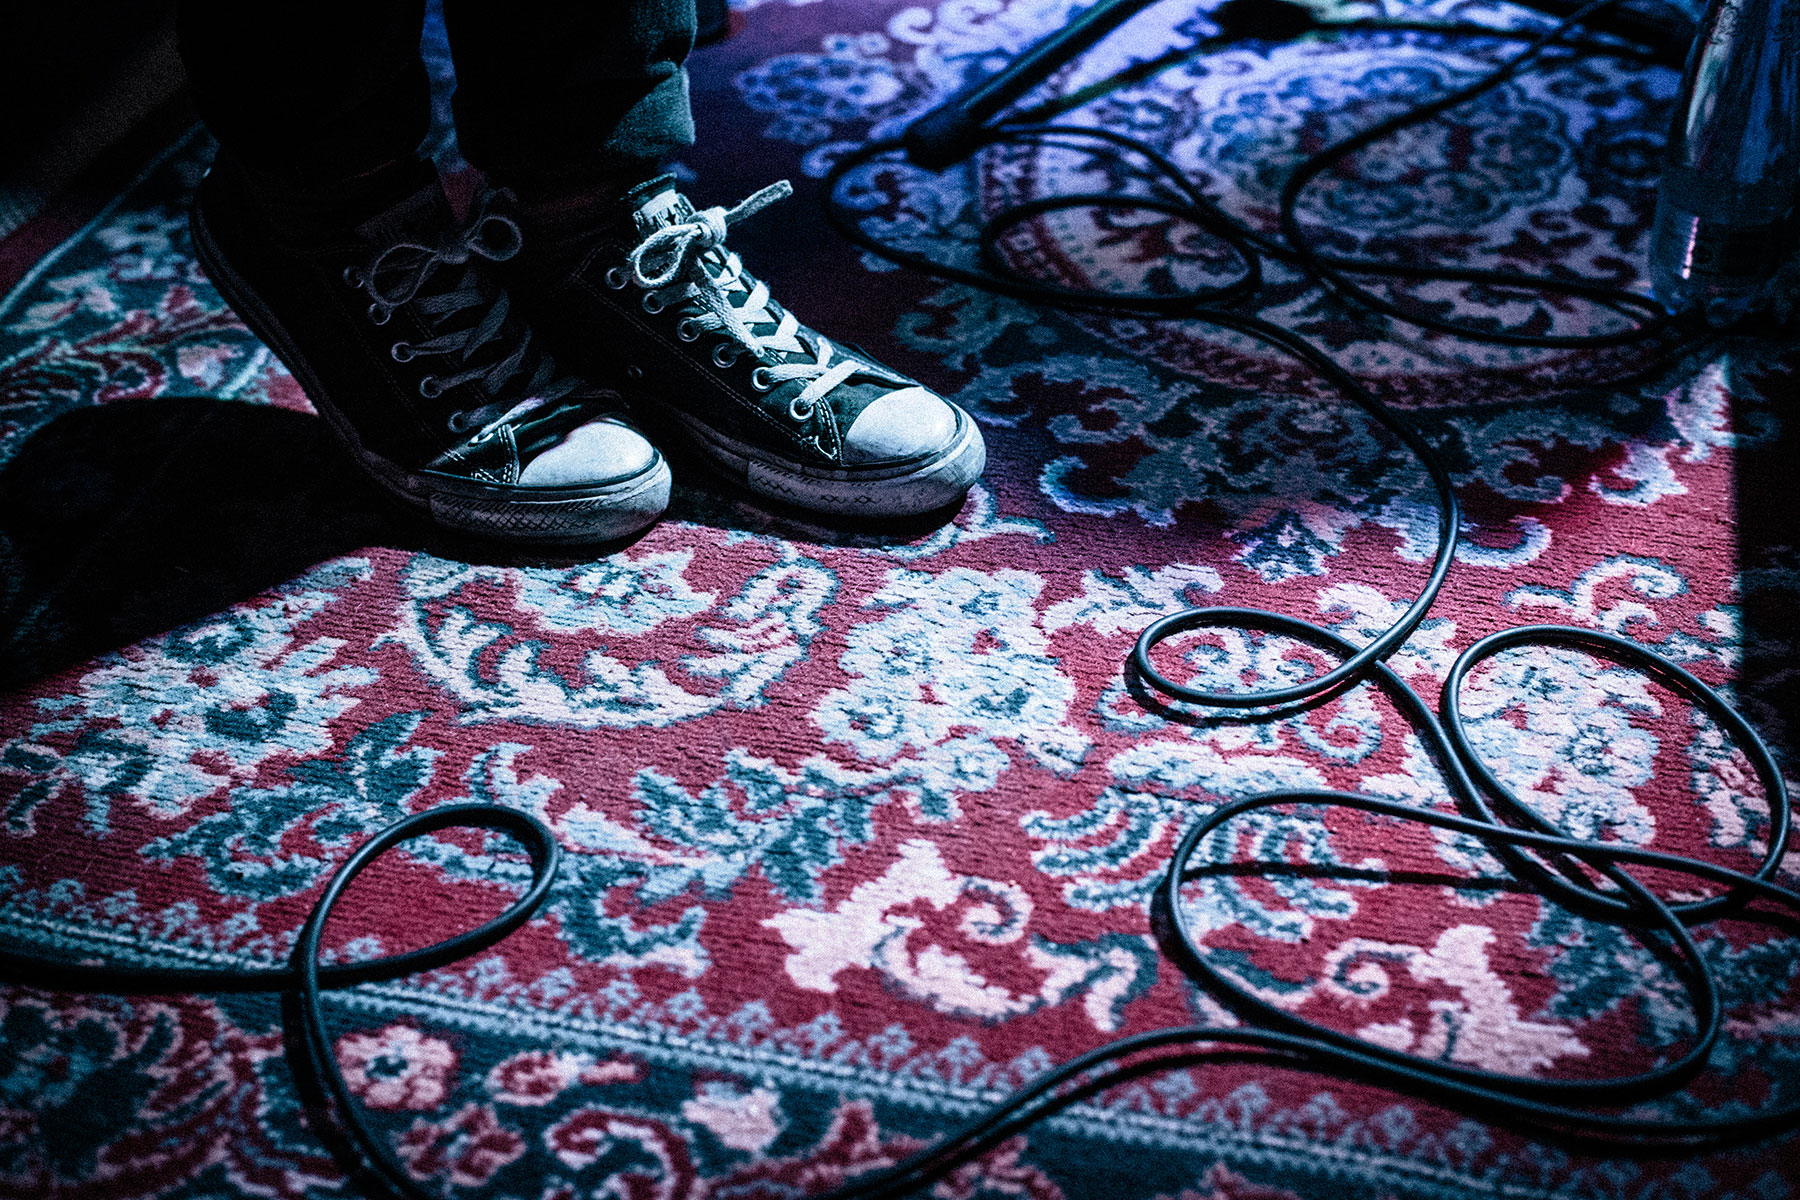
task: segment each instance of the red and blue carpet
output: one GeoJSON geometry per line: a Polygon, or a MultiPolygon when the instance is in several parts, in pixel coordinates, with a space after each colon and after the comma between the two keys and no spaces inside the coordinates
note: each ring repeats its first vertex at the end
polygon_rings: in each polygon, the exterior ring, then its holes
{"type": "MultiPolygon", "coordinates": [[[[742,5],[736,34],[693,60],[702,143],[685,161],[700,203],[727,203],[784,174],[800,194],[733,242],[802,316],[950,393],[982,420],[992,458],[985,483],[939,528],[841,529],[767,511],[678,460],[675,508],[640,541],[597,560],[518,556],[442,538],[396,514],[343,466],[291,378],[242,328],[193,263],[183,206],[209,154],[201,134],[180,138],[71,233],[0,281],[0,603],[8,617],[0,729],[0,938],[15,951],[195,968],[279,962],[333,866],[399,815],[468,799],[517,807],[546,821],[568,854],[543,915],[474,960],[332,998],[335,1045],[353,1090],[411,1173],[446,1196],[770,1199],[819,1193],[931,1141],[1044,1069],[1126,1032],[1230,1017],[1170,961],[1150,896],[1184,827],[1225,801],[1276,787],[1329,786],[1447,808],[1437,765],[1391,700],[1367,686],[1272,724],[1225,723],[1147,700],[1122,667],[1140,628],[1196,602],[1272,607],[1366,640],[1422,586],[1436,517],[1418,465],[1285,361],[1215,327],[1048,312],[886,267],[821,232],[817,182],[834,159],[1067,19],[1069,0],[763,2],[742,5]]],[[[1800,595],[1796,349],[1738,338],[1668,361],[1476,347],[1358,318],[1277,265],[1263,313],[1326,347],[1417,423],[1448,461],[1466,509],[1466,540],[1442,599],[1393,666],[1430,697],[1459,649],[1505,626],[1551,620],[1626,634],[1722,687],[1791,762],[1800,595]]],[[[1271,815],[1237,847],[1286,858],[1288,876],[1214,875],[1190,893],[1206,952],[1264,999],[1382,1046],[1523,1076],[1608,1076],[1667,1057],[1693,1027],[1683,987],[1656,950],[1521,889],[1470,839],[1300,811],[1271,815]]],[[[935,1185],[942,1200],[1243,1200],[1524,1197],[1780,1200],[1800,1190],[1794,1139],[1672,1155],[1628,1155],[1548,1140],[1371,1085],[1238,1054],[1178,1064],[1084,1098],[935,1185]]],[[[285,1061],[278,997],[87,995],[0,988],[0,1197],[329,1197],[350,1187],[285,1061]]],[[[1309,190],[1304,217],[1347,247],[1631,281],[1640,276],[1675,72],[1567,57],[1375,152],[1309,190]]],[[[1757,783],[1718,727],[1642,675],[1571,650],[1517,650],[1478,670],[1462,698],[1474,741],[1510,786],[1565,830],[1750,866],[1772,833],[1757,783]]],[[[1123,128],[1162,147],[1242,217],[1268,226],[1284,172],[1318,145],[1488,70],[1509,45],[1384,34],[1218,53],[1106,93],[1066,118],[1123,128]]],[[[1722,986],[1728,1024],[1705,1074],[1655,1108],[1671,1117],[1752,1111],[1800,1085],[1800,936],[1793,922],[1723,919],[1695,933],[1722,986]]],[[[470,834],[409,842],[358,884],[325,943],[338,960],[417,946],[493,914],[518,892],[522,861],[470,834]]],[[[938,177],[888,170],[849,194],[881,236],[954,254],[998,203],[1119,184],[1116,164],[1054,145],[994,152],[938,177]]],[[[1209,242],[1157,213],[1088,211],[1030,225],[1011,246],[1034,271],[1115,288],[1208,270],[1209,242]]],[[[1188,674],[1251,688],[1303,675],[1319,658],[1288,640],[1219,631],[1169,648],[1188,674]]],[[[1168,3],[1050,86],[1069,94],[1200,31],[1190,8],[1168,3]]],[[[1530,298],[1449,287],[1425,295],[1462,319],[1518,320],[1530,298]]]]}

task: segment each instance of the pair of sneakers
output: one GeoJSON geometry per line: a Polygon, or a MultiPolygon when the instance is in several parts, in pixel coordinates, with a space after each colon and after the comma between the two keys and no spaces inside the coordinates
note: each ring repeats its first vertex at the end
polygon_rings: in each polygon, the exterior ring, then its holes
{"type": "Polygon", "coordinates": [[[458,223],[436,179],[353,227],[300,238],[270,222],[242,174],[221,163],[202,181],[190,222],[198,260],[229,304],[290,369],[338,438],[377,483],[446,528],[516,541],[582,545],[628,537],[656,521],[669,502],[669,464],[637,422],[685,436],[721,473],[763,496],[825,514],[894,517],[928,513],[958,501],[983,470],[986,449],[967,413],[855,348],[832,343],[785,311],[725,244],[729,226],[788,193],[783,182],[730,209],[695,210],[666,175],[633,188],[587,230],[528,238],[503,192],[483,195],[471,220],[458,223]]]}

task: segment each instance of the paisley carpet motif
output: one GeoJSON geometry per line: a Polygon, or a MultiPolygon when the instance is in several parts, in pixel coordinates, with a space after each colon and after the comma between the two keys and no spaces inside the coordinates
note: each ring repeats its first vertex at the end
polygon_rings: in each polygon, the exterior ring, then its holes
{"type": "MultiPolygon", "coordinates": [[[[1209,327],[1045,312],[887,267],[819,231],[817,181],[843,149],[884,134],[1070,17],[1069,0],[740,3],[733,36],[692,61],[702,143],[678,165],[700,203],[728,203],[786,173],[798,198],[733,233],[734,245],[803,316],[950,393],[984,423],[989,475],[943,525],[846,529],[763,509],[679,459],[672,512],[639,541],[597,560],[524,555],[433,534],[371,496],[330,448],[298,387],[224,306],[192,258],[183,207],[211,152],[202,134],[181,137],[0,299],[0,937],[37,953],[170,965],[268,964],[284,957],[323,881],[367,835],[407,813],[469,799],[523,809],[549,824],[568,853],[545,913],[476,959],[328,1001],[345,1076],[409,1171],[448,1196],[768,1199],[816,1194],[928,1143],[1042,1070],[1123,1033],[1229,1017],[1168,960],[1150,896],[1183,829],[1224,802],[1276,787],[1334,787],[1443,807],[1438,769],[1393,703],[1368,685],[1276,723],[1239,725],[1149,699],[1122,668],[1139,629],[1196,602],[1275,607],[1364,642],[1396,618],[1425,578],[1435,520],[1426,476],[1387,439],[1274,357],[1209,327]]],[[[1449,463],[1466,509],[1465,543],[1442,600],[1392,665],[1432,697],[1458,651],[1497,628],[1551,620],[1629,635],[1726,689],[1786,764],[1797,749],[1796,348],[1729,339],[1667,361],[1482,349],[1367,322],[1277,270],[1264,312],[1330,348],[1415,420],[1449,463]]],[[[1608,1075],[1676,1051],[1693,1024],[1679,983],[1652,949],[1513,886],[1476,842],[1300,810],[1259,814],[1219,856],[1276,855],[1291,875],[1211,874],[1187,894],[1208,955],[1264,999],[1387,1047],[1518,1075],[1608,1075]]],[[[1784,1197],[1800,1189],[1793,1138],[1691,1156],[1622,1156],[1538,1139],[1362,1083],[1229,1056],[1144,1076],[1079,1101],[937,1185],[942,1200],[1784,1197]]],[[[0,987],[0,1197],[330,1198],[348,1186],[283,1057],[279,1002],[271,996],[81,997],[0,987]]],[[[1573,59],[1533,74],[1309,189],[1303,216],[1349,250],[1639,279],[1673,72],[1573,59]]],[[[1749,865],[1770,835],[1744,756],[1684,701],[1634,673],[1569,650],[1507,652],[1464,689],[1472,736],[1507,784],[1568,831],[1749,865]]],[[[1511,50],[1421,35],[1373,35],[1196,58],[1072,111],[1161,145],[1236,213],[1266,225],[1284,172],[1318,144],[1470,78],[1511,50]]],[[[1800,941],[1791,925],[1725,919],[1697,931],[1730,1013],[1708,1074],[1662,1113],[1751,1111],[1800,1080],[1800,941]]],[[[528,874],[504,840],[451,832],[408,844],[356,886],[326,942],[339,960],[392,952],[469,927],[502,908],[528,874]]],[[[1129,182],[1119,164],[1054,147],[994,152],[937,176],[886,166],[852,176],[845,196],[881,235],[954,258],[1001,202],[1129,182]]],[[[1146,213],[1083,211],[1022,227],[1006,244],[1019,263],[1088,285],[1185,286],[1227,267],[1193,231],[1146,213]]],[[[1249,688],[1304,678],[1320,657],[1282,638],[1222,631],[1173,646],[1190,678],[1249,688]]],[[[1192,6],[1160,4],[1037,97],[1067,96],[1206,30],[1192,6]]],[[[1515,295],[1421,293],[1462,318],[1515,319],[1515,295]]],[[[1490,5],[1431,3],[1429,15],[1523,21],[1490,5]]]]}

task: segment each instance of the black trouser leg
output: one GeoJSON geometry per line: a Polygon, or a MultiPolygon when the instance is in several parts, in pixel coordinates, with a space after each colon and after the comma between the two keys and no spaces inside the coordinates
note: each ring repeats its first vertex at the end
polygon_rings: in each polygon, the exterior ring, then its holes
{"type": "MultiPolygon", "coordinates": [[[[430,125],[429,85],[419,53],[425,0],[183,0],[180,12],[181,47],[196,105],[230,161],[242,169],[275,219],[323,208],[346,213],[392,197],[399,183],[418,187],[417,151],[430,125]]],[[[463,153],[492,177],[529,195],[579,191],[643,177],[658,158],[694,142],[683,63],[694,37],[695,0],[445,0],[458,81],[454,105],[463,153]]]]}
{"type": "Polygon", "coordinates": [[[695,0],[445,0],[445,14],[458,80],[454,103],[459,142],[465,156],[497,181],[527,191],[642,176],[657,159],[694,141],[684,60],[692,45],[695,27],[695,0]]]}
{"type": "Polygon", "coordinates": [[[429,84],[419,53],[425,0],[182,0],[178,20],[181,51],[196,107],[226,154],[267,191],[328,189],[397,161],[412,159],[430,129],[429,84]]]}

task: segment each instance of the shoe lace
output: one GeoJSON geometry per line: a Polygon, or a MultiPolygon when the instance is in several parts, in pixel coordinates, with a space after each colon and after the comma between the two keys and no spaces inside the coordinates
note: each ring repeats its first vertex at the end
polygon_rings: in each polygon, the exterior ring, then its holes
{"type": "Polygon", "coordinates": [[[478,379],[488,397],[506,396],[509,383],[524,379],[510,394],[524,396],[515,403],[500,400],[450,413],[449,426],[454,431],[485,430],[576,391],[581,382],[558,372],[552,356],[540,349],[533,351],[533,332],[518,321],[510,322],[510,294],[494,285],[479,261],[503,262],[519,252],[523,234],[513,219],[489,209],[498,194],[484,194],[470,223],[432,244],[403,240],[387,245],[363,270],[347,269],[343,278],[372,297],[367,314],[376,325],[385,325],[399,309],[407,306],[433,335],[423,341],[396,341],[389,353],[399,363],[425,356],[445,356],[452,369],[422,377],[417,388],[428,399],[478,379]],[[490,362],[484,350],[510,344],[509,350],[490,362]],[[481,310],[471,323],[458,322],[456,316],[471,310],[481,310]],[[463,268],[453,283],[443,286],[448,269],[463,268]]]}
{"type": "Polygon", "coordinates": [[[767,285],[746,272],[738,255],[724,246],[729,227],[792,195],[790,182],[784,179],[757,191],[730,209],[720,206],[698,211],[689,219],[652,232],[636,245],[628,257],[632,281],[655,296],[660,305],[685,304],[686,317],[698,330],[720,336],[764,364],[758,368],[770,388],[792,380],[809,381],[789,404],[789,414],[800,421],[809,417],[820,400],[853,375],[864,374],[901,385],[907,381],[871,363],[839,353],[824,336],[803,328],[793,315],[772,302],[767,285]]]}

